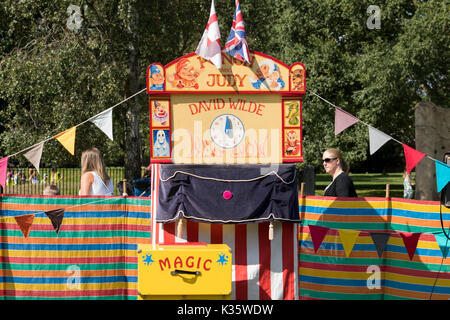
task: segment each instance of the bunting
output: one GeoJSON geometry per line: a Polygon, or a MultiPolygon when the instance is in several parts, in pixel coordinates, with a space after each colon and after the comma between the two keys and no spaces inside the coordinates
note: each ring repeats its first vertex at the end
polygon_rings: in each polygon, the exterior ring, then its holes
{"type": "Polygon", "coordinates": [[[330,228],[326,227],[313,225],[309,225],[311,236],[313,242],[314,250],[317,254],[317,252],[327,233],[330,228]]]}
{"type": "Polygon", "coordinates": [[[89,120],[89,121],[93,123],[102,131],[106,134],[111,141],[113,141],[113,119],[112,112],[113,108],[110,108],[93,117],[89,120]]]}
{"type": "Polygon", "coordinates": [[[74,155],[75,146],[75,142],[76,126],[75,126],[71,128],[55,136],[55,137],[64,147],[68,151],[73,155],[74,155]]]}
{"type": "Polygon", "coordinates": [[[450,182],[450,166],[449,166],[442,162],[435,160],[436,175],[437,185],[437,192],[441,192],[444,187],[450,182]]]}
{"type": "Polygon", "coordinates": [[[57,234],[59,234],[59,232],[63,219],[65,210],[63,209],[56,209],[54,210],[46,211],[45,214],[47,215],[51,222],[57,234]]]}
{"type": "Polygon", "coordinates": [[[437,242],[442,253],[444,259],[447,257],[449,249],[449,240],[443,232],[439,232],[434,234],[436,241],[437,242]]]}
{"type": "Polygon", "coordinates": [[[359,119],[341,109],[337,107],[335,109],[335,136],[337,135],[347,128],[360,121],[359,120],[359,119]]]}
{"type": "Polygon", "coordinates": [[[36,169],[39,174],[39,169],[44,143],[44,141],[41,142],[31,147],[24,152],[23,155],[32,164],[36,169]]]}
{"type": "Polygon", "coordinates": [[[8,159],[10,157],[5,157],[1,159],[0,160],[0,184],[3,188],[3,190],[5,189],[6,185],[7,167],[8,159]]]}
{"type": "Polygon", "coordinates": [[[388,141],[392,138],[391,137],[380,131],[376,129],[371,126],[368,126],[369,130],[369,136],[370,154],[372,155],[382,146],[388,141]]]}
{"type": "Polygon", "coordinates": [[[31,228],[34,218],[34,214],[25,214],[27,215],[18,216],[14,217],[22,233],[27,240],[31,229],[31,228]]]}
{"type": "Polygon", "coordinates": [[[414,168],[422,159],[422,158],[426,155],[410,147],[405,144],[402,144],[404,151],[405,158],[406,162],[407,171],[408,175],[414,168]]]}
{"type": "Polygon", "coordinates": [[[403,240],[408,253],[411,261],[413,259],[416,249],[419,238],[421,234],[421,233],[400,232],[399,232],[403,240]]]}
{"type": "Polygon", "coordinates": [[[360,233],[360,231],[354,230],[347,230],[339,229],[338,231],[343,245],[346,256],[349,257],[350,254],[358,237],[360,233]]]}
{"type": "Polygon", "coordinates": [[[373,241],[379,257],[381,258],[386,247],[389,237],[390,237],[390,233],[386,232],[369,232],[371,237],[373,241]]]}

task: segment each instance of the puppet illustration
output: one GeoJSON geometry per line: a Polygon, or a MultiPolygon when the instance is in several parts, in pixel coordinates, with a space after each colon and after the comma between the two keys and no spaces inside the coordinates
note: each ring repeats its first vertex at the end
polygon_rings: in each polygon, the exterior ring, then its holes
{"type": "Polygon", "coordinates": [[[297,135],[297,131],[291,130],[287,132],[286,136],[285,149],[286,155],[290,156],[299,155],[300,149],[300,141],[297,135]]]}
{"type": "Polygon", "coordinates": [[[300,109],[299,104],[297,101],[295,101],[288,104],[288,113],[286,117],[288,120],[289,125],[295,126],[299,124],[300,120],[299,119],[299,113],[300,109]]]}
{"type": "Polygon", "coordinates": [[[154,121],[159,123],[164,126],[165,125],[167,124],[168,116],[169,116],[167,111],[163,105],[157,101],[154,101],[153,106],[153,108],[152,117],[154,121]]]}
{"type": "Polygon", "coordinates": [[[157,65],[151,65],[150,70],[150,84],[151,82],[150,90],[163,90],[164,88],[164,77],[161,72],[161,71],[157,65]]]}
{"type": "Polygon", "coordinates": [[[198,77],[205,67],[201,65],[200,69],[195,69],[191,62],[187,58],[182,58],[177,62],[176,67],[176,72],[169,77],[168,80],[171,81],[172,85],[177,87],[181,89],[182,88],[191,88],[198,89],[199,86],[197,82],[198,77]]]}
{"type": "Polygon", "coordinates": [[[153,130],[156,131],[156,137],[154,134],[153,151],[153,155],[156,157],[169,157],[170,155],[170,146],[168,141],[169,135],[169,130],[153,130]]]}
{"type": "Polygon", "coordinates": [[[300,91],[304,90],[303,75],[303,70],[301,69],[291,70],[292,86],[292,90],[295,91],[300,91]]]}
{"type": "Polygon", "coordinates": [[[271,90],[280,90],[284,88],[285,84],[281,77],[278,67],[272,60],[268,59],[264,59],[260,64],[260,65],[256,72],[256,77],[253,77],[250,81],[252,85],[255,89],[259,89],[264,88],[271,90]]]}

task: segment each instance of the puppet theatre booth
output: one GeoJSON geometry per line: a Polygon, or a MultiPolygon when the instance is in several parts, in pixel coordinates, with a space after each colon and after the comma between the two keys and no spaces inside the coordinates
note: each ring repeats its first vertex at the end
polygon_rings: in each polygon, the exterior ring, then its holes
{"type": "MultiPolygon", "coordinates": [[[[156,63],[149,65],[147,75],[147,90],[149,95],[152,175],[152,246],[186,245],[202,243],[206,245],[225,244],[229,250],[227,261],[220,260],[220,251],[211,265],[230,265],[230,290],[224,297],[234,299],[298,299],[298,198],[298,185],[294,163],[302,161],[301,99],[305,91],[305,68],[300,62],[290,66],[260,52],[250,52],[251,63],[243,62],[223,53],[221,69],[196,54],[188,54],[164,66],[156,63]]],[[[195,270],[179,261],[178,268],[184,267],[184,272],[195,270]]],[[[200,275],[197,282],[203,282],[200,275]]]]}

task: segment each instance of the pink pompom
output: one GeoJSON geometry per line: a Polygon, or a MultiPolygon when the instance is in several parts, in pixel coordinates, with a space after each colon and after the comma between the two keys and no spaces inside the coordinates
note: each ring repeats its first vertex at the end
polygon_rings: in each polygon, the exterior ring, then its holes
{"type": "Polygon", "coordinates": [[[223,192],[223,198],[227,200],[231,199],[233,195],[232,194],[229,190],[227,190],[223,192]]]}

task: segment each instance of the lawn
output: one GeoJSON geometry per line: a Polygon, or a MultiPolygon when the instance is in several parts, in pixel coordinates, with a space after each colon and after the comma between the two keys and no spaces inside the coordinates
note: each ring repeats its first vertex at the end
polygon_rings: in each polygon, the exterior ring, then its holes
{"type": "MultiPolygon", "coordinates": [[[[379,173],[374,173],[366,174],[363,173],[359,174],[351,174],[351,177],[354,183],[358,196],[359,197],[386,197],[386,185],[389,184],[389,195],[392,197],[396,197],[403,198],[403,182],[402,173],[389,173],[385,174],[379,173]]],[[[315,195],[323,196],[325,188],[332,180],[330,175],[326,174],[315,174],[315,195]]]]}

